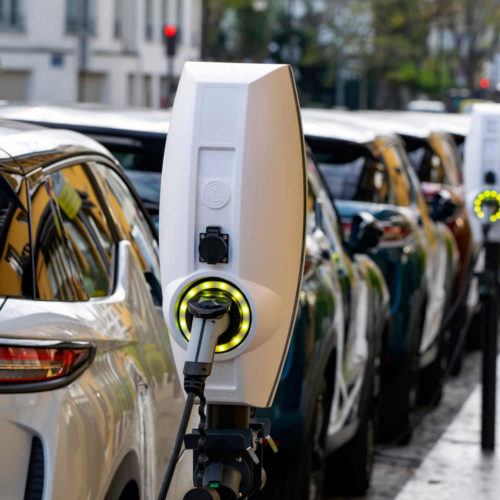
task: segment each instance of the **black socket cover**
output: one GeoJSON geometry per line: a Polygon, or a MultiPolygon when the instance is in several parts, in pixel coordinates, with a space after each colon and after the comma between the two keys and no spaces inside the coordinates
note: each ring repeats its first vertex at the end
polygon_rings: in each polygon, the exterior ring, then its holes
{"type": "Polygon", "coordinates": [[[496,183],[496,177],[494,172],[492,171],[488,171],[487,173],[486,171],[484,178],[484,182],[491,185],[496,183]]]}
{"type": "Polygon", "coordinates": [[[228,262],[228,244],[229,238],[227,234],[221,234],[220,227],[212,226],[206,227],[206,233],[200,234],[199,251],[199,258],[201,262],[205,262],[209,264],[226,263],[228,262]]]}

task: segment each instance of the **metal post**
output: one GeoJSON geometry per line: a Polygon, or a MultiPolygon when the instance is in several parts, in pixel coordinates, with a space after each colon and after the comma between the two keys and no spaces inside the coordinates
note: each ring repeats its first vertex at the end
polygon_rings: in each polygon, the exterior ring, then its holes
{"type": "Polygon", "coordinates": [[[173,71],[174,65],[174,56],[167,55],[167,106],[169,107],[173,105],[173,98],[174,88],[173,79],[174,69],[173,71]]]}
{"type": "Polygon", "coordinates": [[[500,243],[485,242],[485,268],[480,278],[481,286],[482,314],[481,328],[482,332],[482,413],[481,446],[483,451],[493,451],[495,447],[495,424],[496,402],[496,367],[498,323],[498,310],[497,306],[498,292],[498,279],[500,248],[500,243]]]}
{"type": "Polygon", "coordinates": [[[249,428],[249,407],[247,406],[209,404],[208,407],[207,423],[209,428],[216,429],[245,429],[249,428]]]}

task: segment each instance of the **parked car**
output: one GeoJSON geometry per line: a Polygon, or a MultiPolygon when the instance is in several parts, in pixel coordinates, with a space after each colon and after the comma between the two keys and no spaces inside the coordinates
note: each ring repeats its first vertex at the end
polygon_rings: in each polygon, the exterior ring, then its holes
{"type": "MultiPolygon", "coordinates": [[[[378,244],[383,231],[368,214],[357,214],[356,229],[347,245],[342,241],[340,220],[329,196],[312,154],[308,152],[307,159],[309,191],[307,250],[303,290],[300,307],[291,345],[273,406],[257,413],[270,417],[273,424],[273,432],[284,446],[281,456],[276,456],[276,466],[271,469],[277,475],[262,498],[315,498],[314,489],[310,496],[295,493],[297,478],[307,471],[309,460],[320,465],[313,473],[324,479],[325,490],[330,493],[363,494],[369,486],[375,441],[376,409],[379,393],[382,342],[389,329],[389,297],[386,285],[380,270],[366,253],[378,244]],[[319,300],[307,293],[314,282],[313,277],[329,285],[336,320],[334,344],[328,347],[326,334],[328,328],[324,320],[312,313],[310,300],[319,300]],[[307,404],[308,393],[319,395],[313,404],[307,404]],[[312,453],[302,453],[302,449],[313,443],[312,453]],[[326,365],[322,359],[326,351],[331,353],[326,365]],[[308,418],[313,418],[313,424],[303,425],[308,418]],[[326,339],[321,343],[317,341],[322,337],[326,339]]],[[[329,301],[328,295],[320,294],[329,301]]]]}
{"type": "MultiPolygon", "coordinates": [[[[155,227],[116,160],[99,143],[74,132],[47,129],[1,120],[0,125],[0,419],[0,439],[3,451],[0,455],[0,497],[7,499],[153,498],[157,494],[176,435],[177,423],[183,411],[184,400],[173,362],[166,327],[161,314],[158,282],[159,272],[155,227]]],[[[190,486],[181,466],[173,484],[172,491],[190,486]]]]}
{"type": "Polygon", "coordinates": [[[431,100],[420,99],[414,100],[409,102],[407,107],[408,111],[415,111],[429,113],[443,113],[446,109],[445,104],[441,101],[431,100]]]}
{"type": "Polygon", "coordinates": [[[380,267],[387,281],[391,297],[392,325],[384,348],[382,376],[382,393],[380,409],[381,423],[384,438],[406,440],[411,433],[413,415],[417,401],[417,386],[422,401],[430,401],[438,389],[447,353],[446,338],[441,329],[445,308],[449,304],[454,283],[458,256],[453,236],[444,225],[437,225],[430,219],[418,180],[411,170],[400,139],[394,135],[378,133],[372,128],[346,123],[338,119],[334,113],[326,111],[302,110],[305,137],[318,159],[320,170],[328,186],[330,195],[340,214],[344,227],[348,231],[354,215],[361,210],[370,212],[384,225],[384,239],[374,255],[374,260],[380,267]]]}
{"type": "MultiPolygon", "coordinates": [[[[374,449],[374,423],[373,404],[379,389],[377,375],[380,365],[380,347],[389,327],[389,294],[381,272],[366,253],[378,243],[376,223],[360,216],[357,223],[360,230],[354,233],[349,244],[342,242],[340,221],[312,157],[308,154],[309,201],[305,272],[297,318],[290,348],[273,406],[266,410],[258,410],[257,415],[271,417],[272,433],[280,447],[279,457],[266,456],[269,484],[262,492],[262,498],[313,499],[319,497],[324,481],[327,489],[357,494],[368,488],[374,449]]],[[[35,108],[31,115],[28,107],[23,107],[24,119],[85,132],[97,139],[123,162],[127,172],[154,219],[158,224],[159,180],[170,113],[164,112],[162,125],[163,133],[157,133],[159,111],[155,113],[149,134],[146,129],[151,110],[135,111],[54,107],[35,108]]]]}
{"type": "Polygon", "coordinates": [[[470,286],[474,276],[474,263],[477,250],[474,243],[467,210],[465,205],[462,181],[460,156],[455,143],[451,136],[439,128],[439,122],[445,123],[444,119],[434,121],[425,113],[375,112],[357,112],[339,117],[372,126],[378,130],[397,134],[401,137],[410,162],[418,176],[431,217],[435,217],[436,211],[441,211],[441,218],[453,234],[459,253],[459,264],[452,302],[449,309],[452,314],[447,319],[451,336],[452,355],[456,362],[452,368],[456,374],[461,366],[463,340],[471,320],[477,312],[478,300],[475,283],[470,286]]]}
{"type": "Polygon", "coordinates": [[[448,133],[453,139],[459,154],[460,161],[459,166],[460,173],[462,173],[462,169],[463,155],[465,139],[469,132],[471,121],[471,114],[443,113],[430,115],[426,113],[410,112],[401,114],[402,120],[407,120],[415,124],[422,125],[435,131],[440,131],[448,133]]]}

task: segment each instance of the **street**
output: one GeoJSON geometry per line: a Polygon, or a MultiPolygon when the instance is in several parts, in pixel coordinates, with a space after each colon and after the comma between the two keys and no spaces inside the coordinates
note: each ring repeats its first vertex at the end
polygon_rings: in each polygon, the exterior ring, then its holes
{"type": "MultiPolygon", "coordinates": [[[[359,500],[363,498],[367,500],[384,500],[395,499],[431,450],[479,382],[481,357],[479,352],[471,352],[465,357],[461,373],[458,377],[449,377],[446,383],[442,400],[436,408],[421,410],[417,427],[414,431],[412,441],[407,446],[381,446],[377,448],[371,486],[366,497],[349,497],[349,500],[359,500]]],[[[331,498],[327,500],[340,500],[340,498],[331,498]]],[[[341,500],[347,500],[344,496],[341,500]]]]}

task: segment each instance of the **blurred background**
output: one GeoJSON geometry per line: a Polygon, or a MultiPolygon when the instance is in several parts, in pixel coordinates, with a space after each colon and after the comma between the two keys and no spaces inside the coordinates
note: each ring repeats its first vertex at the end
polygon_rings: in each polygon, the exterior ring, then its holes
{"type": "Polygon", "coordinates": [[[500,100],[500,0],[99,0],[0,0],[0,100],[60,103],[77,102],[96,102],[117,106],[167,107],[171,105],[183,63],[187,60],[266,62],[289,63],[293,65],[302,104],[306,106],[382,109],[421,109],[466,112],[476,100],[500,100]]]}

